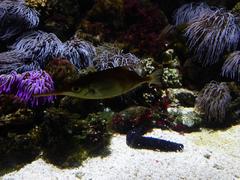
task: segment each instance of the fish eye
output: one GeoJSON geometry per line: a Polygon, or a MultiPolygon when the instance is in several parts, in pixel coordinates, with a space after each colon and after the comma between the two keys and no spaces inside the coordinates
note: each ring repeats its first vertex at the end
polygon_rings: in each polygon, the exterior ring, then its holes
{"type": "Polygon", "coordinates": [[[72,91],[78,91],[80,89],[77,87],[72,87],[72,91]]]}
{"type": "Polygon", "coordinates": [[[89,89],[89,93],[93,94],[96,93],[95,89],[89,89]]]}

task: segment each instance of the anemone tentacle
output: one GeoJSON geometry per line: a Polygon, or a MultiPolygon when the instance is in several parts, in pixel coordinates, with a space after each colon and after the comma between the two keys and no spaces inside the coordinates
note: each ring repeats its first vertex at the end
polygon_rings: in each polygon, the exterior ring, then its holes
{"type": "Polygon", "coordinates": [[[231,78],[232,79],[236,79],[239,83],[240,81],[240,51],[235,51],[231,53],[227,58],[224,63],[222,68],[222,72],[221,75],[225,77],[231,78]]]}
{"type": "Polygon", "coordinates": [[[16,1],[4,0],[0,2],[0,40],[6,40],[26,30],[29,30],[34,28],[38,26],[39,22],[39,13],[35,10],[25,5],[24,1],[16,1]]]}
{"type": "Polygon", "coordinates": [[[209,14],[205,14],[198,19],[190,23],[190,24],[186,29],[185,35],[187,39],[188,46],[195,56],[195,60],[199,62],[204,66],[211,65],[217,63],[221,58],[224,53],[229,51],[236,50],[239,44],[240,40],[240,28],[237,22],[237,15],[233,14],[229,12],[224,9],[217,9],[209,14]]]}
{"type": "Polygon", "coordinates": [[[63,53],[62,54],[63,58],[64,58],[68,59],[71,63],[75,65],[77,69],[80,69],[92,66],[92,63],[94,56],[95,58],[96,52],[95,48],[91,43],[77,39],[72,39],[74,40],[70,40],[64,43],[63,53]]]}
{"type": "Polygon", "coordinates": [[[17,39],[15,43],[9,47],[12,50],[25,54],[25,56],[33,60],[38,62],[41,68],[44,68],[49,59],[52,58],[58,57],[63,51],[63,46],[62,42],[58,39],[56,35],[52,33],[47,33],[39,30],[37,31],[31,31],[24,34],[18,38],[17,39]]]}
{"type": "Polygon", "coordinates": [[[203,15],[204,15],[208,14],[212,12],[212,9],[205,3],[187,3],[189,4],[185,4],[176,10],[176,11],[173,18],[176,26],[177,25],[188,23],[195,20],[199,18],[203,15]]]}
{"type": "Polygon", "coordinates": [[[206,120],[209,122],[215,122],[215,121],[220,123],[224,122],[226,117],[227,111],[227,109],[231,101],[231,97],[229,88],[225,82],[220,83],[213,81],[211,82],[205,86],[199,94],[196,100],[196,108],[197,108],[205,113],[206,120]]]}

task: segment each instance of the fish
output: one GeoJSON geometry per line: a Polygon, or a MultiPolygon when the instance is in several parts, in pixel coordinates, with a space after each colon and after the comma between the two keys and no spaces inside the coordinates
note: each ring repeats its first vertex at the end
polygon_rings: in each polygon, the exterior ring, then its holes
{"type": "Polygon", "coordinates": [[[88,75],[79,78],[69,86],[69,88],[63,91],[59,92],[55,92],[43,94],[38,94],[32,95],[36,97],[59,95],[69,96],[82,99],[107,99],[122,95],[127,93],[135,89],[144,84],[155,85],[161,86],[161,80],[162,72],[160,69],[155,71],[151,74],[147,76],[143,77],[134,71],[129,70],[127,67],[118,67],[109,69],[88,74],[88,75]]]}

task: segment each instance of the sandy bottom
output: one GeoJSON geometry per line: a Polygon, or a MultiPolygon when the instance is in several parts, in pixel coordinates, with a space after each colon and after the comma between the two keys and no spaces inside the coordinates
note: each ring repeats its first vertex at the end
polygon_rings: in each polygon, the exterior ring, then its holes
{"type": "Polygon", "coordinates": [[[132,149],[125,144],[126,137],[121,135],[115,135],[112,139],[110,147],[111,154],[105,158],[97,157],[86,160],[81,167],[70,169],[60,169],[39,159],[27,165],[18,171],[7,174],[0,179],[7,180],[36,180],[41,179],[45,180],[49,179],[68,180],[76,179],[99,180],[124,180],[139,179],[143,180],[176,179],[205,179],[227,180],[240,179],[240,124],[227,130],[219,131],[214,131],[202,130],[201,132],[197,132],[182,135],[171,131],[157,129],[147,135],[150,136],[157,137],[181,143],[183,143],[185,147],[183,152],[160,152],[148,150],[140,150],[132,149]]]}

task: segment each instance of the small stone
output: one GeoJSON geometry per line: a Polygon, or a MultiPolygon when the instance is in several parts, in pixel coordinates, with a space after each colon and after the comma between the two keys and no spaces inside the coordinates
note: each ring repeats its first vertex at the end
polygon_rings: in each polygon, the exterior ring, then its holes
{"type": "Polygon", "coordinates": [[[177,105],[187,107],[194,107],[195,101],[195,99],[197,96],[196,92],[188,90],[189,89],[179,88],[181,89],[177,88],[177,89],[170,88],[166,90],[169,92],[170,99],[174,105],[177,105]]]}
{"type": "Polygon", "coordinates": [[[190,128],[194,128],[199,127],[200,124],[202,123],[203,119],[202,119],[200,114],[196,112],[194,108],[179,107],[177,108],[168,108],[168,112],[174,117],[175,117],[175,123],[177,124],[181,124],[186,126],[190,128]]]}

